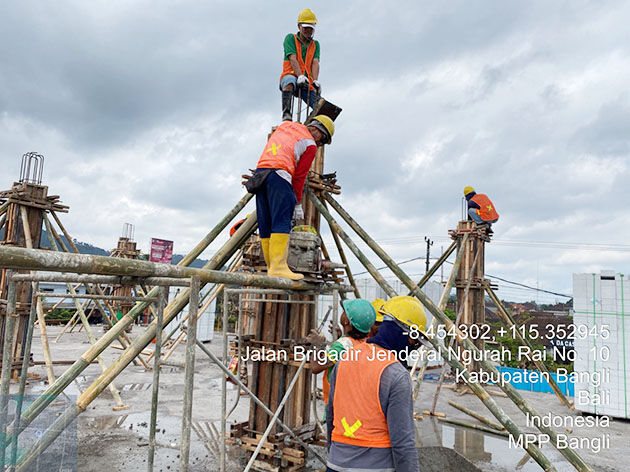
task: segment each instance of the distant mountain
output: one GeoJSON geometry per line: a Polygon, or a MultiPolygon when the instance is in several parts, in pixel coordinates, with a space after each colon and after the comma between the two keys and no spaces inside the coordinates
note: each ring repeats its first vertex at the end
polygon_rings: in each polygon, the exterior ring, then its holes
{"type": "MultiPolygon", "coordinates": [[[[110,252],[106,250],[84,242],[73,239],[74,243],[81,254],[85,254],[105,256],[109,256],[110,252]]],[[[45,248],[51,248],[50,241],[47,232],[43,229],[40,247],[45,248]]],[[[208,261],[203,259],[196,259],[189,267],[202,268],[208,261]]],[[[183,255],[173,254],[172,264],[178,264],[184,257],[183,255]]],[[[68,241],[64,236],[59,236],[65,247],[70,248],[68,241]]],[[[148,258],[148,255],[143,255],[144,257],[148,258]]]]}

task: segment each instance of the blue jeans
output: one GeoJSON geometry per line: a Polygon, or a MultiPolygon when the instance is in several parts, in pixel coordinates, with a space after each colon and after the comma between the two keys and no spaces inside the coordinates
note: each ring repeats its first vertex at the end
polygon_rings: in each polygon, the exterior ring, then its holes
{"type": "Polygon", "coordinates": [[[480,224],[489,224],[489,225],[498,221],[497,219],[489,221],[484,221],[477,213],[477,209],[473,208],[468,208],[468,213],[470,217],[475,223],[480,224]]]}
{"type": "Polygon", "coordinates": [[[274,171],[269,174],[262,187],[256,194],[256,202],[257,218],[259,234],[261,238],[269,238],[272,233],[290,233],[293,214],[297,200],[291,184],[286,180],[281,177],[274,171]]]}
{"type": "MultiPolygon", "coordinates": [[[[279,87],[281,91],[289,84],[293,84],[293,90],[294,96],[298,97],[297,77],[293,75],[286,75],[281,78],[279,87]]],[[[314,108],[317,96],[316,91],[310,91],[308,94],[308,104],[310,108],[314,108]]],[[[304,91],[300,90],[300,97],[305,103],[307,102],[306,97],[307,94],[304,91]]]]}

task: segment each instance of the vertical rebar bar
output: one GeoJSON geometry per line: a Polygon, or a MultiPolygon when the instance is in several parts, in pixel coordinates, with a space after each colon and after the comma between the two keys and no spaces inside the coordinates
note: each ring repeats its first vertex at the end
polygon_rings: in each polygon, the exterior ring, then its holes
{"type": "Polygon", "coordinates": [[[180,447],[180,472],[187,472],[189,467],[190,444],[191,430],[191,420],[193,401],[195,359],[197,320],[197,313],[199,305],[200,278],[194,275],[191,279],[190,289],[188,323],[187,330],[185,370],[185,378],[182,423],[182,429],[180,447]]]}
{"type": "Polygon", "coordinates": [[[269,434],[274,427],[277,420],[296,383],[307,360],[307,358],[303,359],[290,384],[276,411],[270,421],[263,435],[260,439],[258,444],[245,469],[244,472],[248,472],[251,468],[269,434]]]}
{"type": "Polygon", "coordinates": [[[17,317],[16,306],[16,283],[10,278],[14,271],[7,271],[8,284],[7,305],[4,326],[4,340],[0,388],[0,471],[4,471],[5,461],[6,431],[8,412],[8,407],[10,383],[13,355],[13,343],[15,327],[17,317]]]}
{"type": "Polygon", "coordinates": [[[165,292],[169,291],[167,287],[161,287],[159,291],[158,300],[156,336],[156,342],[154,354],[152,396],[151,413],[149,439],[148,466],[148,472],[153,472],[155,449],[155,435],[156,431],[159,388],[161,353],[163,325],[163,315],[165,303],[165,292]]]}

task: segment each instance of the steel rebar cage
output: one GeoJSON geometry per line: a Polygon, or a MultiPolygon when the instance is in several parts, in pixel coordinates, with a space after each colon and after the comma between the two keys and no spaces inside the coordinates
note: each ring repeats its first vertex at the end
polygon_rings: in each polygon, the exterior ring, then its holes
{"type": "Polygon", "coordinates": [[[23,155],[21,165],[19,182],[31,183],[32,184],[41,185],[43,172],[44,156],[36,152],[28,152],[23,155]]]}

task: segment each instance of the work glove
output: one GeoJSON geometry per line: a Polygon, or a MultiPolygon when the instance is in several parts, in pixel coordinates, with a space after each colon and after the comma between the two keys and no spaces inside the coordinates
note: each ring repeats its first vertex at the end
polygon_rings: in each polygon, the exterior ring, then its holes
{"type": "Polygon", "coordinates": [[[326,338],[320,333],[314,329],[311,329],[309,333],[306,337],[307,342],[316,347],[322,349],[327,343],[326,338]]]}
{"type": "Polygon", "coordinates": [[[307,89],[308,91],[308,86],[309,82],[307,77],[305,75],[301,75],[297,78],[297,82],[298,88],[307,89]]]}
{"type": "Polygon", "coordinates": [[[293,215],[293,220],[299,221],[300,220],[304,220],[304,212],[301,204],[297,204],[295,207],[293,215]]]}
{"type": "Polygon", "coordinates": [[[313,83],[313,85],[317,94],[320,95],[321,95],[321,85],[319,81],[318,80],[314,80],[313,83]]]}

